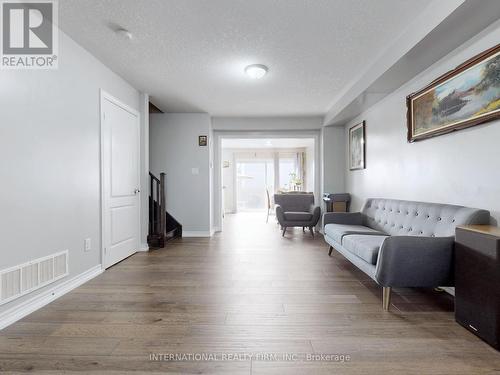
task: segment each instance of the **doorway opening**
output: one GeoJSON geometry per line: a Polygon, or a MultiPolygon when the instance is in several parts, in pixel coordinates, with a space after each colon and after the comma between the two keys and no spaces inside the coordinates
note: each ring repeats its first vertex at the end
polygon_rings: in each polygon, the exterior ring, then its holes
{"type": "Polygon", "coordinates": [[[314,137],[288,138],[221,138],[220,156],[222,167],[221,177],[222,183],[222,216],[249,214],[257,220],[264,220],[264,222],[275,222],[269,216],[274,217],[274,205],[273,198],[275,193],[302,192],[315,192],[317,187],[316,180],[316,141],[314,137]]]}

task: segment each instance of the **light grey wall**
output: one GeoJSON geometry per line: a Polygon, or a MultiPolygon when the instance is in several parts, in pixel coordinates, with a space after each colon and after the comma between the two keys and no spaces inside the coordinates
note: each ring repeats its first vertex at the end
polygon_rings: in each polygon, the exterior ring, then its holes
{"type": "Polygon", "coordinates": [[[281,130],[285,131],[296,130],[307,130],[322,129],[323,118],[318,116],[312,116],[310,117],[213,117],[212,122],[213,130],[220,131],[264,131],[281,130]]]}
{"type": "Polygon", "coordinates": [[[500,175],[497,164],[500,159],[500,121],[496,121],[457,132],[410,144],[406,140],[406,111],[405,96],[420,89],[442,74],[454,68],[473,56],[497,44],[500,39],[500,27],[497,23],[416,77],[379,103],[348,124],[345,129],[346,137],[349,127],[361,120],[366,120],[366,133],[367,169],[349,172],[346,165],[346,189],[354,195],[353,210],[359,209],[367,197],[382,197],[448,203],[488,209],[496,220],[500,222],[500,175]]]}
{"type": "MultiPolygon", "coordinates": [[[[0,252],[0,269],[15,265],[56,252],[69,249],[69,277],[75,276],[101,263],[100,243],[100,87],[135,109],[139,109],[139,92],[61,32],[59,69],[53,71],[43,70],[20,71],[0,69],[0,180],[2,184],[0,198],[0,236],[2,240],[0,252]],[[84,252],[84,238],[92,238],[92,251],[84,252]]],[[[35,294],[31,294],[0,307],[0,312],[10,308],[35,294]]]]}
{"type": "Polygon", "coordinates": [[[209,220],[210,236],[215,232],[214,227],[214,220],[213,216],[214,206],[214,186],[215,172],[214,165],[215,149],[213,133],[212,118],[209,118],[209,136],[208,140],[209,154],[209,220]]]}
{"type": "Polygon", "coordinates": [[[334,193],[340,193],[345,192],[345,153],[346,145],[344,130],[342,127],[334,127],[330,126],[323,129],[322,134],[323,164],[322,166],[323,170],[323,192],[334,193]]]}
{"type": "Polygon", "coordinates": [[[167,113],[165,114],[152,114],[150,118],[150,167],[153,173],[158,176],[160,172],[165,172],[167,181],[167,209],[183,226],[183,232],[199,232],[210,233],[210,146],[200,147],[198,143],[198,135],[210,135],[211,120],[208,114],[198,113],[167,113]],[[198,168],[199,175],[192,174],[192,168],[198,168]]]}
{"type": "MultiPolygon", "coordinates": [[[[310,146],[306,148],[305,154],[306,158],[305,170],[306,172],[305,181],[305,191],[315,191],[315,155],[315,151],[314,147],[310,146]]],[[[319,197],[316,197],[317,202],[319,197]]]]}

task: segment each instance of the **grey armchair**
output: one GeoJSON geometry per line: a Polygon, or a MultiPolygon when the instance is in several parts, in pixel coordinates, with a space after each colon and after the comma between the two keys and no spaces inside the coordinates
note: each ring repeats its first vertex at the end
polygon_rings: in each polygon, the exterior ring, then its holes
{"type": "Polygon", "coordinates": [[[314,228],[320,219],[321,211],[320,207],[314,205],[314,194],[275,194],[274,199],[276,206],[276,216],[278,221],[282,228],[282,236],[284,236],[288,227],[302,227],[304,231],[307,226],[314,237],[314,228]]]}

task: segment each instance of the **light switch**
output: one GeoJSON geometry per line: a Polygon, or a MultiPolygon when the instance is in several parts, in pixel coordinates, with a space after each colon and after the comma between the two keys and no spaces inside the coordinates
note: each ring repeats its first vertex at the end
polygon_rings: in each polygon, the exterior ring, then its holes
{"type": "Polygon", "coordinates": [[[86,251],[86,252],[91,250],[91,240],[92,239],[88,238],[84,240],[84,251],[86,251]]]}
{"type": "Polygon", "coordinates": [[[199,168],[192,168],[192,175],[199,175],[199,168]]]}

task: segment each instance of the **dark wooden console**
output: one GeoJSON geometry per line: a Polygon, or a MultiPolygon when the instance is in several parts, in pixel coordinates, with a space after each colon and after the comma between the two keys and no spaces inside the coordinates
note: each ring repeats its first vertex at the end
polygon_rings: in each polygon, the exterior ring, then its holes
{"type": "Polygon", "coordinates": [[[498,350],[500,350],[500,228],[486,225],[458,226],[456,232],[455,263],[455,317],[457,322],[498,350]]]}

